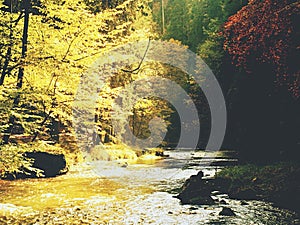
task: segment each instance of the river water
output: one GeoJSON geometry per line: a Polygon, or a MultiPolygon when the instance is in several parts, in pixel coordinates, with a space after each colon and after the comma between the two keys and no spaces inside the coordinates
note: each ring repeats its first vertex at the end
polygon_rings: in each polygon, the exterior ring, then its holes
{"type": "Polygon", "coordinates": [[[54,178],[18,180],[14,181],[0,181],[0,224],[122,224],[187,224],[256,224],[285,225],[299,224],[295,214],[287,210],[277,208],[266,202],[258,201],[240,201],[231,199],[224,193],[213,193],[213,198],[220,203],[212,206],[204,205],[199,206],[181,205],[178,199],[173,197],[177,194],[178,189],[190,175],[197,174],[201,169],[206,177],[210,177],[223,166],[235,163],[235,158],[227,157],[223,154],[217,156],[186,150],[167,151],[168,157],[160,160],[148,159],[140,160],[126,164],[122,161],[99,161],[85,164],[75,167],[66,175],[54,178]],[[233,217],[218,216],[223,207],[229,207],[237,214],[233,217]]]}

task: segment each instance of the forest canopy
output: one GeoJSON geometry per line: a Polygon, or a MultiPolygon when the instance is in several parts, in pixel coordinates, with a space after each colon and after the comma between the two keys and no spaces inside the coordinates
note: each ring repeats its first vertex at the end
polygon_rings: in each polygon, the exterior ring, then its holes
{"type": "MultiPolygon", "coordinates": [[[[82,1],[70,0],[59,1],[49,0],[2,0],[0,4],[1,19],[0,24],[0,131],[3,144],[24,142],[47,141],[51,143],[74,147],[75,139],[72,127],[72,106],[79,82],[90,66],[104,53],[114,48],[134,41],[160,39],[180,45],[183,49],[188,48],[202,58],[214,73],[223,91],[229,111],[228,121],[229,133],[225,139],[224,146],[248,151],[252,143],[250,138],[260,136],[256,126],[264,126],[270,133],[281,137],[282,143],[277,152],[282,152],[283,145],[290,145],[295,149],[297,136],[292,134],[287,138],[281,135],[294,120],[297,127],[299,119],[295,119],[298,109],[294,106],[299,98],[299,69],[297,60],[299,56],[299,29],[297,25],[299,18],[299,0],[269,0],[265,1],[253,0],[191,0],[114,0],[86,0],[82,1]],[[289,113],[277,110],[280,104],[292,109],[289,113]],[[255,91],[249,86],[256,86],[255,91]]],[[[187,91],[197,106],[199,117],[202,123],[201,137],[197,147],[203,148],[209,135],[211,122],[209,105],[200,87],[183,72],[173,67],[156,62],[146,64],[142,60],[140,65],[129,65],[115,74],[99,94],[98,105],[95,105],[95,123],[97,127],[97,133],[93,140],[93,145],[101,143],[119,143],[121,138],[116,135],[111,123],[111,106],[121,88],[146,74],[150,76],[160,76],[177,82],[187,91]]],[[[161,146],[176,146],[180,132],[179,116],[173,106],[163,99],[147,98],[137,103],[128,117],[128,122],[133,133],[140,138],[147,138],[149,134],[149,121],[157,116],[167,123],[167,136],[161,146]]],[[[262,148],[268,145],[266,139],[262,148]]],[[[279,144],[273,144],[276,149],[279,144]]]]}

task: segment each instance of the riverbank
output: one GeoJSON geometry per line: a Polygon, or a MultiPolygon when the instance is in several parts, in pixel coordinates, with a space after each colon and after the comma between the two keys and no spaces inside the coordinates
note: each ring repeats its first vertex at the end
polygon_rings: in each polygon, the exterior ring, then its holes
{"type": "Polygon", "coordinates": [[[260,166],[251,164],[232,167],[227,168],[218,173],[216,179],[223,180],[225,185],[224,188],[230,197],[240,199],[249,199],[269,201],[274,203],[278,206],[296,211],[299,215],[300,211],[299,201],[300,203],[300,167],[299,163],[282,162],[276,164],[260,166]]]}
{"type": "Polygon", "coordinates": [[[196,204],[200,202],[207,202],[207,198],[211,202],[210,192],[215,191],[219,191],[228,194],[230,198],[242,200],[256,200],[272,202],[279,207],[289,209],[299,214],[300,210],[299,204],[300,200],[300,167],[298,163],[283,162],[270,165],[257,165],[251,164],[234,166],[225,168],[216,174],[213,179],[202,179],[203,174],[201,172],[187,180],[183,186],[179,197],[183,203],[192,204],[196,204]]]}
{"type": "Polygon", "coordinates": [[[96,145],[88,152],[83,152],[76,148],[63,146],[59,144],[49,144],[44,141],[38,141],[33,143],[0,145],[0,179],[7,179],[11,180],[21,178],[28,178],[51,177],[66,173],[70,167],[79,163],[90,161],[95,161],[99,160],[112,161],[116,160],[121,161],[126,165],[129,163],[134,163],[141,160],[149,161],[150,160],[156,160],[165,157],[163,149],[159,148],[136,149],[124,144],[116,144],[96,145]],[[53,172],[53,166],[55,165],[58,168],[53,172]]]}

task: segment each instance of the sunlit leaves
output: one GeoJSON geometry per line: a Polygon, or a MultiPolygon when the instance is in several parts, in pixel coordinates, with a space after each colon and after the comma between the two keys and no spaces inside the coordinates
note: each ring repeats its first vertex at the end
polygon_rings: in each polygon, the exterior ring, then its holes
{"type": "Polygon", "coordinates": [[[15,72],[18,68],[21,48],[20,34],[22,30],[22,26],[14,22],[22,12],[18,11],[13,13],[1,11],[3,18],[0,23],[1,34],[0,54],[1,52],[0,64],[2,72],[13,76],[6,77],[1,95],[1,131],[4,131],[10,115],[14,115],[18,123],[23,127],[26,134],[32,135],[38,132],[42,134],[49,132],[48,127],[54,120],[58,121],[66,127],[70,127],[72,118],[72,103],[80,77],[89,66],[104,52],[116,46],[151,36],[151,21],[145,15],[148,9],[147,2],[143,0],[135,1],[131,0],[123,1],[116,1],[108,7],[103,7],[102,13],[91,13],[84,2],[73,0],[62,1],[42,0],[38,6],[40,14],[30,14],[30,20],[28,38],[28,50],[24,65],[25,71],[23,90],[15,90],[15,72]],[[13,107],[12,102],[17,93],[21,94],[19,107],[13,107]],[[11,46],[11,54],[6,53],[11,46]],[[7,68],[3,67],[6,61],[8,62],[7,68]],[[44,119],[48,122],[43,123],[44,119]]]}

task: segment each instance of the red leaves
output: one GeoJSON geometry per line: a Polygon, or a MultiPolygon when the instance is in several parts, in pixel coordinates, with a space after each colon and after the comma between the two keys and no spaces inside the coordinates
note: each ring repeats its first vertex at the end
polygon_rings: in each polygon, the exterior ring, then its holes
{"type": "Polygon", "coordinates": [[[299,96],[299,69],[290,71],[296,65],[289,65],[296,60],[290,60],[289,56],[293,51],[297,51],[295,45],[295,35],[299,36],[299,32],[295,32],[296,20],[292,17],[300,15],[300,1],[282,0],[250,0],[247,6],[243,7],[239,12],[229,18],[224,25],[224,30],[223,34],[225,38],[224,47],[232,57],[233,63],[237,66],[242,67],[247,71],[252,71],[256,64],[260,64],[267,63],[272,65],[277,75],[278,82],[287,84],[296,96],[299,96]]]}

